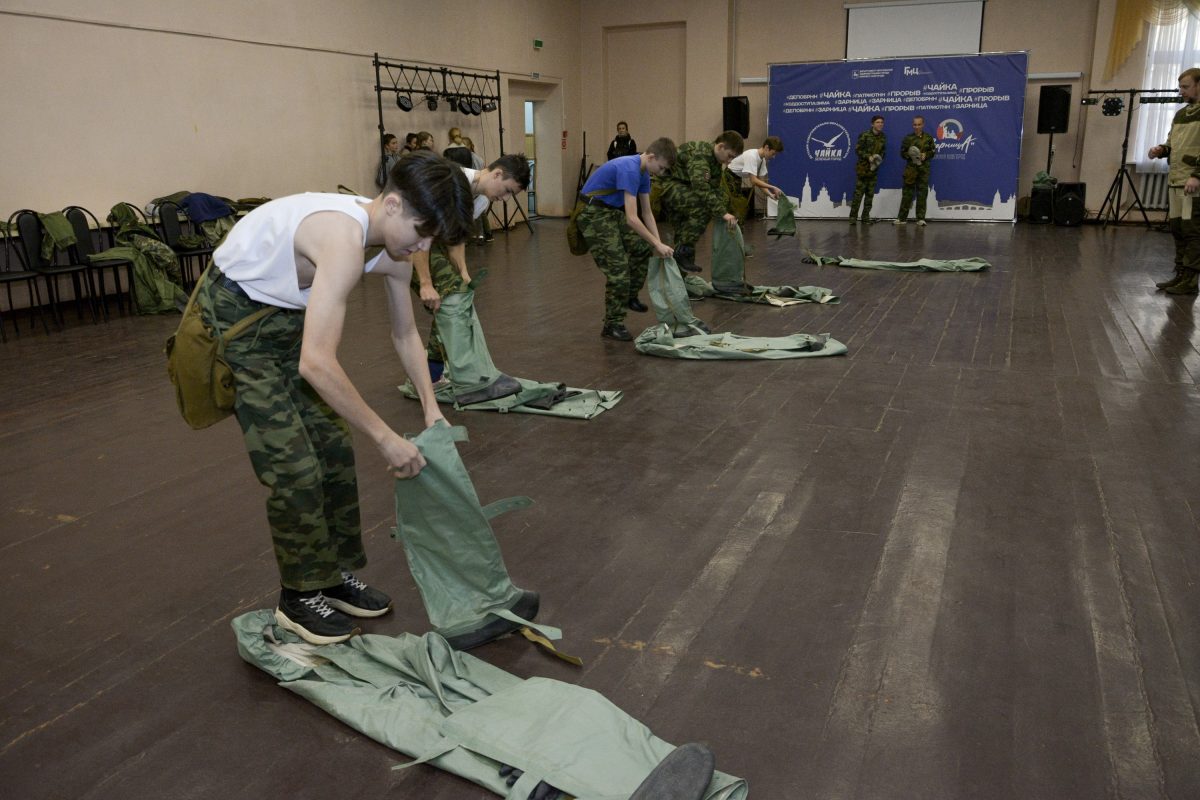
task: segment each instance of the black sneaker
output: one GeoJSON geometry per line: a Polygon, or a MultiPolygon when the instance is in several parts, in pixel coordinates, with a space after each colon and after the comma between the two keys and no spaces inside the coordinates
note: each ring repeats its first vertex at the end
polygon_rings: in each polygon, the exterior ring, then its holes
{"type": "Polygon", "coordinates": [[[618,323],[605,325],[602,330],[600,336],[619,341],[632,341],[632,336],[624,324],[618,323]]]}
{"type": "Polygon", "coordinates": [[[339,643],[347,640],[361,631],[350,618],[336,611],[329,605],[321,592],[305,595],[284,589],[281,593],[275,616],[276,621],[283,629],[293,632],[308,642],[319,645],[339,643]]]}
{"type": "Polygon", "coordinates": [[[354,617],[367,618],[382,616],[392,609],[392,599],[384,593],[367,585],[348,571],[342,571],[343,582],[341,586],[326,589],[322,592],[328,605],[341,612],[354,617]]]}
{"type": "Polygon", "coordinates": [[[631,310],[639,313],[648,311],[648,307],[635,295],[628,301],[627,307],[631,310]]]}

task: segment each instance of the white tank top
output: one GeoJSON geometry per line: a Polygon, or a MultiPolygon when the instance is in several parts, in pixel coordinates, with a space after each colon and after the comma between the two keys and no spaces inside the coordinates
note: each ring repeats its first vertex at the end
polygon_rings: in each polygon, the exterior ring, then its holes
{"type": "MultiPolygon", "coordinates": [[[[294,248],[294,235],[301,222],[311,214],[326,211],[342,212],[352,217],[362,225],[365,249],[368,217],[363,206],[371,201],[366,198],[336,193],[306,193],[273,200],[256,208],[235,224],[224,241],[213,253],[214,262],[222,273],[239,284],[252,300],[275,306],[296,309],[306,309],[311,288],[299,288],[294,248]]],[[[371,272],[383,253],[364,264],[364,272],[371,272]]]]}

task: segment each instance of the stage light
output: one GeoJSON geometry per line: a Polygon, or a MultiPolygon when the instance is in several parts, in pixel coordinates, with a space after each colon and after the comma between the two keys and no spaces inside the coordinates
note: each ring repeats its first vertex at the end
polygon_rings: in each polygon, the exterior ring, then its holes
{"type": "Polygon", "coordinates": [[[1087,106],[1091,106],[1098,105],[1100,102],[1098,98],[1090,97],[1086,97],[1080,100],[1081,105],[1087,106]]]}
{"type": "Polygon", "coordinates": [[[413,106],[413,102],[411,96],[407,95],[397,94],[396,101],[397,106],[404,112],[408,112],[412,110],[413,106]]]}
{"type": "Polygon", "coordinates": [[[1124,108],[1125,102],[1123,98],[1117,97],[1108,97],[1103,101],[1102,108],[1102,115],[1107,116],[1119,116],[1124,108]]]}
{"type": "Polygon", "coordinates": [[[497,107],[495,100],[487,100],[482,104],[481,109],[482,112],[491,112],[496,111],[497,107]]]}
{"type": "Polygon", "coordinates": [[[448,96],[448,101],[449,107],[452,112],[455,112],[459,110],[460,101],[458,97],[454,96],[448,96]]]}
{"type": "Polygon", "coordinates": [[[429,111],[436,111],[438,107],[438,100],[437,96],[433,95],[427,95],[425,98],[425,102],[427,107],[429,111]]]}
{"type": "Polygon", "coordinates": [[[469,113],[474,116],[479,116],[482,112],[482,106],[478,99],[471,99],[467,108],[464,109],[464,113],[469,113]]]}

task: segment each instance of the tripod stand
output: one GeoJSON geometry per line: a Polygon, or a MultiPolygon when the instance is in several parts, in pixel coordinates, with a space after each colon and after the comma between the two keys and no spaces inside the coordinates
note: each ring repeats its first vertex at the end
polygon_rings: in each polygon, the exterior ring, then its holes
{"type": "Polygon", "coordinates": [[[1135,208],[1140,212],[1147,227],[1151,228],[1151,224],[1127,164],[1128,150],[1135,98],[1139,94],[1146,90],[1129,89],[1125,90],[1102,92],[1089,92],[1089,94],[1117,94],[1128,95],[1128,100],[1125,133],[1121,149],[1121,157],[1117,172],[1098,213],[1098,217],[1105,226],[1111,221],[1115,224],[1120,223],[1127,214],[1135,208]],[[1134,202],[1129,208],[1122,211],[1123,190],[1127,183],[1134,202]]]}

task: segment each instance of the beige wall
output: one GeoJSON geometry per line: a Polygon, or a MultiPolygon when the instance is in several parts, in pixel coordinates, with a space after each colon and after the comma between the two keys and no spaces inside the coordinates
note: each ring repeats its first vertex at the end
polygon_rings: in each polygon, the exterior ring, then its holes
{"type": "MultiPolygon", "coordinates": [[[[6,157],[0,161],[0,215],[28,205],[43,211],[78,202],[102,213],[120,199],[143,203],[158,195],[181,189],[235,196],[277,196],[305,190],[333,190],[339,182],[369,193],[378,159],[377,117],[371,56],[377,50],[384,59],[502,73],[561,84],[560,115],[579,117],[578,52],[580,30],[577,3],[554,0],[500,0],[463,4],[373,0],[207,0],[198,3],[179,0],[0,0],[0,74],[5,75],[0,131],[6,157]],[[534,37],[545,41],[541,51],[532,47],[534,37]]],[[[444,144],[447,126],[461,124],[487,157],[498,154],[496,115],[468,119],[445,110],[404,113],[385,103],[385,122],[395,134],[426,127],[444,144]]],[[[543,171],[558,183],[542,187],[543,210],[552,214],[574,190],[574,169],[562,169],[543,171]]],[[[506,146],[519,151],[523,142],[520,106],[505,102],[506,146]]],[[[572,152],[557,150],[558,161],[570,164],[572,152]]]]}
{"type": "MultiPolygon", "coordinates": [[[[732,3],[727,0],[658,0],[651,2],[632,0],[609,0],[603,3],[585,2],[581,3],[580,80],[584,102],[582,125],[588,136],[588,157],[591,162],[602,163],[618,119],[634,117],[633,109],[649,94],[665,107],[655,114],[683,115],[684,140],[712,138],[721,132],[721,100],[729,83],[730,24],[732,3]],[[674,38],[678,23],[684,26],[685,87],[681,95],[654,91],[658,72],[666,62],[652,47],[626,53],[627,66],[618,80],[609,80],[604,68],[606,31],[664,26],[674,38]],[[619,91],[623,83],[630,88],[626,94],[619,91]],[[624,78],[632,73],[634,81],[624,78]]],[[[643,145],[666,132],[637,128],[629,118],[635,139],[643,145]]]]}
{"type": "MultiPolygon", "coordinates": [[[[751,142],[766,135],[767,86],[738,83],[741,77],[766,77],[768,63],[841,58],[846,34],[843,0],[682,0],[582,2],[578,0],[512,0],[451,4],[391,0],[265,0],[251,4],[233,0],[0,0],[0,74],[4,74],[0,137],[7,155],[0,163],[0,215],[27,205],[44,210],[79,202],[101,212],[120,199],[140,202],[180,188],[239,196],[333,189],[340,182],[368,192],[378,156],[371,53],[393,60],[501,73],[507,146],[519,150],[524,131],[521,101],[532,85],[542,102],[540,132],[568,130],[568,146],[544,136],[539,161],[539,211],[562,215],[573,192],[587,130],[589,160],[601,162],[617,118],[626,118],[643,145],[682,119],[682,139],[710,138],[721,130],[721,96],[743,93],[751,98],[751,142]],[[619,71],[606,65],[623,31],[639,39],[619,71]],[[682,58],[682,88],[656,93],[665,69],[675,75],[682,58]],[[645,41],[656,26],[667,33],[666,48],[645,41]]],[[[1089,183],[1088,205],[1097,208],[1117,167],[1123,123],[1076,105],[1086,88],[1098,87],[1115,0],[988,0],[984,18],[983,46],[986,51],[1029,50],[1031,72],[1084,72],[1073,84],[1071,131],[1056,138],[1055,175],[1089,183]]],[[[460,124],[487,158],[498,153],[498,133],[492,117],[466,118],[443,109],[404,114],[385,102],[385,124],[395,133],[428,128],[444,143],[447,126],[460,124]]],[[[1046,159],[1046,137],[1035,134],[1037,81],[1028,94],[1021,177],[1022,194],[1046,159]]],[[[1108,88],[1140,86],[1140,50],[1108,88]]]]}
{"type": "MultiPolygon", "coordinates": [[[[758,144],[766,134],[768,86],[741,82],[741,78],[767,78],[769,63],[838,60],[844,56],[846,28],[845,0],[807,0],[785,4],[774,0],[694,0],[688,3],[611,0],[603,4],[584,4],[581,16],[582,91],[585,98],[606,97],[608,105],[585,103],[582,126],[589,132],[589,157],[602,161],[604,152],[590,141],[606,141],[616,120],[608,108],[622,104],[619,92],[605,93],[605,73],[585,65],[602,64],[604,31],[625,26],[683,22],[686,26],[686,91],[680,96],[663,95],[660,102],[685,116],[687,139],[710,137],[720,129],[720,97],[729,94],[747,95],[751,103],[750,141],[758,144]]],[[[1140,86],[1142,48],[1109,84],[1100,84],[1115,0],[987,0],[981,47],[986,52],[1028,50],[1030,73],[1081,72],[1082,78],[1037,80],[1028,83],[1019,192],[1028,193],[1034,174],[1046,166],[1048,136],[1036,134],[1037,106],[1041,84],[1064,83],[1072,85],[1072,111],[1068,134],[1055,136],[1054,175],[1062,180],[1088,182],[1088,206],[1097,210],[1117,168],[1125,118],[1102,118],[1095,107],[1084,111],[1077,103],[1090,88],[1128,88],[1140,86]]],[[[645,82],[654,82],[654,54],[630,53],[631,62],[646,65],[645,82]]],[[[637,105],[632,91],[623,104],[637,105]]],[[[637,131],[640,142],[652,131],[637,131]]]]}

